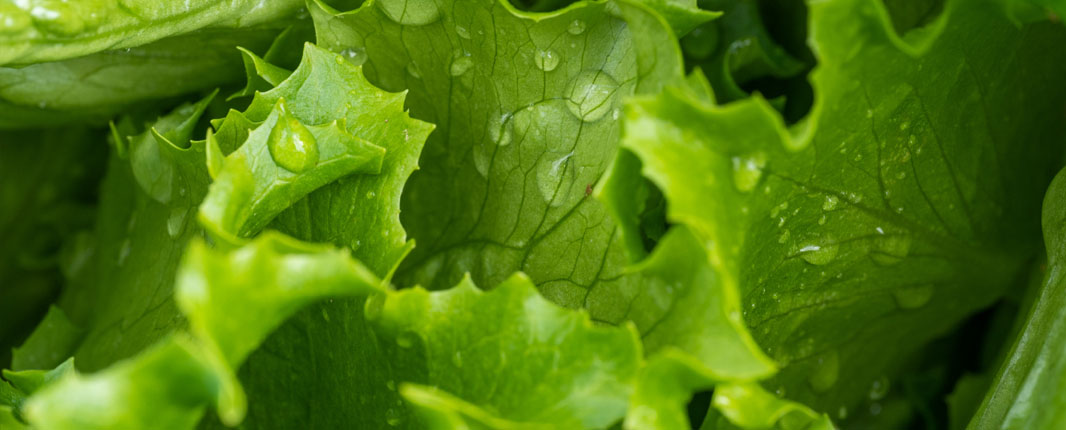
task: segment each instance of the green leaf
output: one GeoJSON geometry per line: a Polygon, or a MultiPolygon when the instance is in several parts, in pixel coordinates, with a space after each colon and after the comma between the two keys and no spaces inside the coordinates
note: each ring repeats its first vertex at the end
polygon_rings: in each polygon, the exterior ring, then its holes
{"type": "MultiPolygon", "coordinates": [[[[284,99],[287,110],[295,120],[304,125],[325,125],[337,120],[334,133],[349,134],[364,147],[368,143],[384,147],[385,155],[380,162],[380,174],[351,176],[326,186],[297,202],[275,219],[273,226],[299,238],[315,241],[329,241],[348,246],[356,257],[381,276],[387,277],[411,247],[399,218],[399,196],[409,175],[416,168],[423,141],[432,129],[432,125],[411,119],[403,109],[405,94],[388,94],[370,84],[362,75],[362,70],[343,57],[307,43],[301,64],[289,78],[270,91],[257,94],[244,114],[229,113],[224,121],[215,124],[220,132],[214,136],[223,152],[241,145],[240,140],[250,137],[246,127],[267,121],[279,100],[284,99]]],[[[284,196],[288,204],[314,188],[309,188],[300,193],[284,196]]],[[[309,175],[319,187],[328,181],[309,175]]],[[[278,205],[277,210],[284,209],[287,205],[278,205]]],[[[207,208],[215,202],[206,202],[207,208]]],[[[210,219],[220,219],[212,214],[210,219]]]]}
{"type": "MultiPolygon", "coordinates": [[[[177,303],[187,319],[193,336],[173,333],[140,354],[92,375],[64,377],[32,396],[25,407],[25,416],[38,428],[63,429],[192,428],[200,419],[207,403],[213,403],[225,424],[235,425],[241,421],[246,411],[245,397],[233,371],[266,336],[301,307],[328,296],[361,296],[385,290],[384,284],[364,266],[351,258],[348,252],[328,246],[306,244],[277,233],[267,232],[240,248],[228,251],[212,250],[199,240],[192,242],[183,260],[177,282],[177,303]]],[[[24,391],[30,391],[52,378],[39,370],[20,373],[5,372],[4,376],[24,391]]]]}
{"type": "MultiPolygon", "coordinates": [[[[736,285],[743,295],[744,315],[757,341],[784,368],[767,386],[782,387],[789,396],[823,411],[848,410],[865,403],[875,381],[894,377],[913,352],[1000,296],[1032,252],[1036,227],[1032,222],[1041,189],[1060,152],[1048,143],[1062,138],[1062,131],[1051,126],[1063,89],[1054,79],[1063,72],[1066,58],[1046,58],[1046,51],[1063,41],[1063,31],[1046,24],[1017,29],[997,7],[948,7],[943,18],[902,40],[892,31],[885,10],[877,3],[836,0],[810,4],[811,44],[820,61],[812,77],[816,99],[810,117],[790,130],[763,98],[755,97],[723,106],[710,105],[679,89],[637,99],[627,106],[623,146],[640,158],[643,174],[660,188],[667,201],[667,221],[689,228],[703,244],[719,282],[736,285]],[[975,35],[988,35],[977,52],[971,43],[975,35]],[[998,82],[1025,82],[1007,90],[998,82]],[[999,60],[1008,56],[1016,65],[999,60]]],[[[606,191],[627,235],[638,234],[636,206],[606,191]]],[[[621,159],[618,178],[633,174],[633,160],[621,159]]],[[[630,248],[641,242],[629,237],[630,248]]]]}
{"type": "Polygon", "coordinates": [[[289,112],[283,99],[279,99],[270,116],[248,135],[247,141],[222,161],[222,165],[215,174],[215,179],[200,209],[200,220],[209,231],[222,237],[247,237],[257,232],[275,216],[312,191],[343,176],[356,173],[375,174],[380,172],[385,149],[345,132],[344,118],[319,126],[305,126],[289,112]]]}
{"type": "Polygon", "coordinates": [[[631,380],[640,363],[640,347],[633,327],[594,327],[585,313],[561,308],[540,297],[527,277],[517,274],[487,293],[479,291],[468,278],[450,290],[431,293],[419,288],[390,293],[383,303],[372,299],[367,305],[368,318],[381,328],[381,335],[397,343],[392,360],[396,383],[426,384],[435,387],[406,386],[400,390],[406,399],[430,416],[448,416],[447,422],[429,421],[441,428],[455,428],[446,423],[465,423],[478,428],[605,428],[624,414],[631,380]]]}
{"type": "Polygon", "coordinates": [[[174,106],[173,97],[199,91],[206,91],[239,79],[240,56],[234,47],[241,46],[254,52],[265,52],[279,30],[277,23],[272,25],[235,29],[208,29],[167,38],[145,45],[94,54],[63,61],[40,63],[19,67],[0,67],[0,129],[53,126],[70,122],[104,123],[116,114],[133,109],[146,109],[174,106]]]}
{"type": "Polygon", "coordinates": [[[6,17],[0,30],[0,64],[54,61],[83,56],[110,49],[131,48],[171,36],[211,27],[234,28],[246,28],[292,15],[303,4],[295,0],[273,2],[267,7],[255,1],[243,0],[225,2],[216,0],[198,0],[177,3],[152,0],[147,1],[133,0],[108,1],[102,0],[71,2],[56,0],[42,0],[34,3],[31,9],[23,9],[30,4],[6,2],[0,4],[0,13],[6,17]]]}
{"type": "Polygon", "coordinates": [[[423,284],[432,289],[446,288],[469,271],[478,284],[494,285],[518,270],[528,273],[546,297],[570,307],[588,307],[594,319],[621,324],[625,307],[639,288],[621,278],[627,259],[613,239],[615,229],[600,203],[587,196],[614,154],[618,130],[615,114],[625,96],[640,91],[655,91],[668,82],[681,80],[681,56],[665,21],[646,6],[628,3],[579,3],[565,10],[546,14],[521,13],[490,0],[478,0],[455,6],[434,3],[425,7],[438,11],[431,25],[419,25],[388,13],[403,2],[378,2],[343,14],[320,4],[311,8],[320,44],[336,51],[353,50],[367,53],[364,68],[370,81],[389,90],[409,89],[409,105],[414,116],[439,124],[421,159],[422,170],[413,175],[404,195],[404,224],[419,243],[398,274],[400,284],[423,284]]]}
{"type": "Polygon", "coordinates": [[[1066,362],[1061,353],[1066,340],[1063,314],[1066,310],[1066,285],[1063,281],[1063,259],[1066,255],[1066,205],[1066,176],[1061,171],[1047,190],[1043,208],[1043,230],[1048,259],[1046,278],[1007,357],[1003,362],[981,404],[967,428],[972,429],[1050,429],[1066,425],[1066,416],[1059,406],[1065,401],[1063,387],[1066,387],[1066,362]]]}
{"type": "Polygon", "coordinates": [[[20,347],[13,349],[11,369],[16,370],[50,368],[60,365],[66,357],[70,356],[81,341],[84,334],[83,330],[72,322],[59,307],[51,306],[44,318],[20,347]]]}

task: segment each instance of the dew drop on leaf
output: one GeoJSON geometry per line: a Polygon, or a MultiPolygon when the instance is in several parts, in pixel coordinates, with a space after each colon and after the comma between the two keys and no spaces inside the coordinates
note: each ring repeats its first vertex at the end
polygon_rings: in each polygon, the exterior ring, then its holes
{"type": "Polygon", "coordinates": [[[367,57],[365,49],[360,47],[354,48],[346,48],[339,53],[351,63],[358,66],[364,65],[367,60],[367,57]]]}
{"type": "Polygon", "coordinates": [[[615,79],[603,71],[596,70],[583,72],[570,82],[566,91],[568,109],[581,120],[588,122],[593,122],[603,117],[613,108],[612,103],[615,94],[618,90],[619,86],[615,79]]]}
{"type": "Polygon", "coordinates": [[[808,263],[815,265],[825,265],[830,263],[836,258],[838,251],[838,245],[834,244],[823,245],[809,244],[799,249],[799,256],[808,263]]]}
{"type": "Polygon", "coordinates": [[[181,235],[184,230],[186,216],[189,209],[183,208],[173,208],[167,220],[167,233],[171,238],[175,238],[181,235]]]}
{"type": "Polygon", "coordinates": [[[471,37],[470,33],[469,32],[465,27],[457,25],[455,28],[455,31],[458,36],[464,39],[470,39],[471,37]]]}
{"type": "Polygon", "coordinates": [[[316,166],[319,158],[319,154],[316,140],[310,131],[288,112],[283,103],[279,103],[281,114],[269,134],[267,143],[269,152],[277,164],[289,171],[296,173],[304,172],[316,166]]]}
{"type": "Polygon", "coordinates": [[[439,8],[434,0],[382,0],[376,2],[380,10],[391,20],[402,25],[418,26],[432,23],[436,21],[440,18],[440,12],[439,8]]]}
{"type": "Polygon", "coordinates": [[[400,412],[393,408],[389,408],[386,412],[386,422],[391,426],[398,426],[403,423],[403,419],[400,412]]]}
{"type": "Polygon", "coordinates": [[[815,358],[815,364],[808,377],[808,382],[813,391],[820,393],[827,391],[835,385],[839,376],[839,357],[837,351],[830,351],[815,358]]]}
{"type": "Polygon", "coordinates": [[[558,206],[564,203],[574,180],[574,175],[572,172],[572,158],[574,154],[572,151],[565,154],[560,154],[550,155],[542,158],[537,168],[537,177],[538,187],[544,200],[553,206],[558,206]]]}
{"type": "Polygon", "coordinates": [[[914,309],[919,308],[927,304],[931,299],[935,289],[930,285],[921,285],[919,286],[912,286],[895,289],[892,294],[897,305],[902,309],[914,309]]]}
{"type": "Polygon", "coordinates": [[[883,398],[887,395],[890,386],[890,382],[887,376],[882,376],[872,382],[870,390],[868,394],[871,400],[879,400],[883,398]]]}
{"type": "Polygon", "coordinates": [[[824,202],[823,201],[822,209],[826,211],[830,211],[835,210],[839,202],[839,198],[831,195],[827,195],[824,202]]]}
{"type": "Polygon", "coordinates": [[[490,139],[498,146],[506,146],[511,143],[513,136],[513,131],[514,127],[512,119],[512,114],[508,112],[499,115],[490,123],[489,128],[490,139]]]}
{"type": "Polygon", "coordinates": [[[586,27],[586,23],[579,19],[574,19],[569,25],[567,30],[570,34],[575,35],[580,35],[585,31],[586,27]]]}
{"type": "Polygon", "coordinates": [[[416,63],[412,62],[405,67],[406,72],[416,79],[421,79],[422,75],[419,67],[416,63]]]}
{"type": "Polygon", "coordinates": [[[0,30],[0,34],[9,34],[18,33],[29,27],[31,20],[27,12],[10,2],[0,2],[0,30]]]}
{"type": "Polygon", "coordinates": [[[122,266],[130,254],[131,250],[131,242],[129,238],[126,238],[122,243],[121,247],[118,254],[117,263],[120,266],[122,266]]]}
{"type": "Polygon", "coordinates": [[[453,56],[449,71],[450,75],[454,77],[460,76],[467,72],[472,67],[473,63],[470,53],[462,50],[456,50],[453,56]]]}
{"type": "Polygon", "coordinates": [[[875,238],[875,248],[871,254],[871,258],[878,264],[887,266],[897,264],[909,254],[911,245],[911,238],[906,235],[886,235],[875,238]]]}
{"type": "Polygon", "coordinates": [[[742,192],[749,192],[755,188],[761,178],[766,162],[766,155],[761,152],[757,152],[751,155],[732,158],[733,174],[734,183],[737,189],[742,192]]]}
{"type": "Polygon", "coordinates": [[[549,72],[555,69],[558,65],[560,60],[558,54],[554,51],[550,49],[538,50],[534,58],[534,62],[537,68],[545,72],[549,72]]]}

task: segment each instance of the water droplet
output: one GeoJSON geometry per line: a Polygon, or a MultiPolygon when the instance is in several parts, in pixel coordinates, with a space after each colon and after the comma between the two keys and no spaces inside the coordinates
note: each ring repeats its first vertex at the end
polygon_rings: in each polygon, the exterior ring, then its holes
{"type": "Polygon", "coordinates": [[[456,351],[452,357],[452,362],[455,367],[462,367],[463,363],[462,355],[461,351],[456,351]]]}
{"type": "Polygon", "coordinates": [[[779,244],[783,244],[787,242],[790,236],[790,231],[786,229],[783,232],[778,238],[778,242],[779,244]]]}
{"type": "Polygon", "coordinates": [[[579,19],[574,19],[569,25],[567,30],[570,34],[575,35],[579,35],[583,33],[586,29],[586,23],[579,19]]]}
{"type": "Polygon", "coordinates": [[[419,67],[416,63],[412,62],[407,64],[405,68],[406,72],[416,79],[421,79],[422,75],[419,67]]]}
{"type": "Polygon", "coordinates": [[[680,42],[686,56],[698,60],[710,57],[716,50],[719,43],[719,36],[718,25],[715,23],[707,23],[693,29],[686,35],[682,38],[680,42]]]}
{"type": "Polygon", "coordinates": [[[440,10],[434,0],[379,0],[376,3],[381,11],[391,20],[402,25],[420,26],[432,23],[439,19],[440,15],[440,10]]]}
{"type": "Polygon", "coordinates": [[[392,380],[387,380],[385,384],[387,389],[391,391],[395,391],[396,389],[395,382],[392,380]]]}
{"type": "Polygon", "coordinates": [[[18,33],[29,27],[31,22],[30,15],[24,10],[9,2],[0,2],[0,34],[9,34],[18,33]]]}
{"type": "Polygon", "coordinates": [[[268,137],[268,150],[277,164],[285,169],[295,173],[305,172],[317,165],[319,157],[317,143],[312,133],[287,111],[283,101],[279,101],[278,108],[280,113],[268,137]]]}
{"type": "Polygon", "coordinates": [[[571,162],[574,152],[564,154],[557,154],[553,157],[543,157],[537,168],[537,177],[538,187],[544,200],[554,206],[562,205],[566,200],[575,177],[571,162]]]}
{"type": "Polygon", "coordinates": [[[470,69],[473,63],[470,53],[462,50],[456,50],[453,57],[449,72],[450,72],[451,76],[458,76],[463,75],[466,71],[470,69]]]}
{"type": "Polygon", "coordinates": [[[393,426],[398,426],[403,423],[403,418],[400,412],[393,408],[389,408],[386,412],[386,421],[388,425],[393,426]]]}
{"type": "Polygon", "coordinates": [[[907,175],[905,171],[901,171],[896,174],[896,179],[901,180],[905,179],[907,175]]]}
{"type": "Polygon", "coordinates": [[[816,357],[814,367],[808,377],[808,382],[813,391],[820,393],[827,391],[835,385],[839,376],[839,357],[837,351],[831,351],[816,357]]]}
{"type": "Polygon", "coordinates": [[[873,118],[873,111],[869,109],[867,109],[866,112],[866,118],[873,118]]]}
{"type": "Polygon", "coordinates": [[[840,406],[837,413],[838,419],[842,420],[846,419],[848,415],[848,411],[846,407],[844,406],[840,406]]]}
{"type": "Polygon", "coordinates": [[[887,395],[890,386],[890,382],[887,376],[882,376],[872,382],[870,390],[868,394],[871,400],[879,400],[883,398],[887,395]]]}
{"type": "Polygon", "coordinates": [[[870,257],[877,263],[883,265],[893,265],[898,263],[909,254],[911,245],[911,238],[906,235],[885,235],[875,238],[875,248],[870,257]]]}
{"type": "Polygon", "coordinates": [[[487,177],[492,164],[492,160],[495,151],[495,147],[481,142],[473,144],[472,155],[476,171],[483,177],[487,177]]]}
{"type": "Polygon", "coordinates": [[[905,131],[909,128],[910,124],[908,121],[904,121],[899,124],[899,128],[901,131],[905,131]]]}
{"type": "Polygon", "coordinates": [[[777,217],[780,213],[782,211],[788,209],[789,205],[790,204],[786,201],[780,204],[772,209],[771,209],[770,213],[770,217],[772,218],[777,217]]]}
{"type": "Polygon", "coordinates": [[[590,122],[596,121],[604,116],[614,107],[612,102],[619,86],[616,80],[604,71],[584,71],[571,81],[566,91],[567,99],[567,106],[572,113],[583,121],[590,122]]]}
{"type": "Polygon", "coordinates": [[[402,348],[408,348],[412,347],[415,341],[416,335],[411,332],[404,332],[399,334],[396,340],[397,345],[402,348]]]}
{"type": "Polygon", "coordinates": [[[827,217],[824,213],[819,219],[818,222],[819,225],[825,225],[825,224],[827,221],[827,217]]]}
{"type": "Polygon", "coordinates": [[[167,230],[168,234],[171,238],[175,238],[181,235],[184,230],[186,216],[189,210],[186,208],[173,208],[167,220],[167,230]]]}
{"type": "Polygon", "coordinates": [[[346,48],[339,53],[349,62],[355,65],[360,66],[364,64],[367,60],[367,57],[365,49],[361,47],[354,48],[346,48]]]}
{"type": "Polygon", "coordinates": [[[126,238],[122,243],[121,247],[118,254],[117,265],[122,266],[130,254],[132,245],[130,239],[126,238]]]}
{"type": "Polygon", "coordinates": [[[734,183],[737,189],[742,192],[748,192],[754,189],[761,178],[766,162],[766,158],[765,154],[760,152],[744,157],[732,157],[734,183]]]}
{"type": "Polygon", "coordinates": [[[550,49],[536,51],[534,62],[537,68],[545,72],[549,72],[555,69],[558,65],[560,60],[558,54],[554,51],[550,49]]]}
{"type": "Polygon", "coordinates": [[[775,390],[775,394],[779,397],[784,397],[786,393],[786,390],[784,386],[780,386],[775,390]]]}
{"type": "Polygon", "coordinates": [[[513,132],[514,126],[512,120],[512,114],[508,112],[495,117],[493,121],[489,126],[489,137],[497,146],[506,146],[511,143],[513,136],[513,132]]]}
{"type": "Polygon", "coordinates": [[[471,39],[471,36],[469,32],[465,27],[457,25],[455,28],[455,31],[458,36],[464,39],[471,39]]]}
{"type": "Polygon", "coordinates": [[[823,204],[822,209],[826,211],[830,211],[835,210],[840,200],[835,196],[831,195],[827,195],[823,204]]]}
{"type": "Polygon", "coordinates": [[[330,321],[330,317],[327,310],[324,307],[321,312],[322,314],[323,319],[328,322],[330,321]]]}
{"type": "Polygon", "coordinates": [[[836,258],[838,251],[838,244],[833,244],[821,245],[809,244],[799,249],[799,256],[805,261],[814,265],[825,265],[831,262],[836,258]]]}
{"type": "Polygon", "coordinates": [[[893,297],[897,305],[902,309],[914,309],[919,308],[927,304],[932,298],[934,291],[933,285],[921,285],[919,286],[911,286],[898,288],[892,291],[893,297]]]}
{"type": "MultiPolygon", "coordinates": [[[[82,32],[95,25],[86,22],[85,18],[89,18],[86,7],[95,7],[95,5],[90,6],[87,2],[68,2],[64,0],[37,0],[29,10],[29,14],[38,28],[51,33],[66,36],[72,36],[82,32]]],[[[5,22],[8,15],[4,14],[5,22]]],[[[127,3],[132,0],[127,0],[122,3],[127,3]]],[[[30,7],[27,3],[24,7],[30,7]]],[[[16,26],[16,22],[11,23],[16,26]]]]}
{"type": "Polygon", "coordinates": [[[376,192],[372,190],[366,192],[365,197],[368,199],[373,199],[375,196],[376,198],[376,192]]]}

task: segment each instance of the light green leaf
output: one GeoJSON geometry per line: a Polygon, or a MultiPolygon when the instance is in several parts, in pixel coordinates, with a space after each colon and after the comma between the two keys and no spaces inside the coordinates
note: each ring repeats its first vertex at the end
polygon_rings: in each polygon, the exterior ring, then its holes
{"type": "Polygon", "coordinates": [[[169,2],[153,0],[97,0],[83,1],[41,0],[32,3],[3,1],[0,5],[0,15],[5,16],[0,32],[0,64],[54,61],[83,56],[110,49],[137,47],[166,37],[211,27],[234,28],[250,27],[292,15],[302,3],[295,0],[274,1],[267,7],[257,1],[247,0],[230,1],[206,0],[193,0],[186,2],[169,2]]]}
{"type": "Polygon", "coordinates": [[[48,309],[47,314],[21,346],[13,349],[11,369],[18,371],[32,369],[52,368],[61,364],[66,357],[70,356],[81,341],[84,334],[83,330],[71,322],[62,309],[53,306],[48,309]]]}
{"type": "Polygon", "coordinates": [[[259,231],[279,213],[312,191],[349,174],[376,174],[380,172],[385,149],[347,133],[343,118],[320,126],[305,126],[289,112],[283,99],[279,99],[271,113],[257,128],[250,132],[246,141],[234,152],[221,161],[222,165],[215,174],[215,179],[200,209],[200,222],[212,233],[225,238],[247,237],[259,231]]]}
{"type": "MultiPolygon", "coordinates": [[[[811,44],[820,61],[812,77],[816,98],[810,117],[790,130],[763,99],[755,97],[723,106],[711,105],[679,89],[635,100],[627,106],[623,146],[640,158],[643,174],[661,190],[667,201],[666,222],[687,226],[702,243],[720,283],[735,285],[743,294],[743,313],[760,345],[784,368],[768,385],[784,388],[788,396],[824,411],[848,410],[867,403],[872,385],[894,375],[913,352],[1000,296],[1033,250],[1038,191],[1056,162],[1050,142],[1062,139],[1062,130],[1049,126],[1063,90],[1053,78],[1062,74],[1066,58],[1045,56],[1064,40],[1062,30],[1043,24],[1019,29],[992,2],[985,7],[962,7],[950,2],[943,17],[921,31],[898,37],[891,29],[886,12],[879,3],[850,0],[829,0],[810,4],[811,44]],[[977,34],[990,37],[977,53],[971,42],[977,34]],[[1026,82],[1008,90],[998,82],[1026,82]]],[[[628,235],[640,234],[638,206],[630,202],[610,202],[628,235]]],[[[618,178],[632,174],[634,161],[622,158],[618,178]]],[[[642,240],[628,238],[630,249],[642,240]]],[[[618,199],[606,186],[607,199],[618,199]]]]}
{"type": "Polygon", "coordinates": [[[150,44],[95,54],[63,61],[40,63],[19,67],[0,67],[0,129],[54,126],[69,122],[105,123],[116,114],[134,109],[149,109],[174,106],[173,97],[199,91],[205,91],[240,79],[240,56],[234,47],[241,46],[255,52],[264,52],[281,29],[277,24],[239,29],[208,29],[164,39],[150,44]]]}
{"type": "Polygon", "coordinates": [[[248,127],[267,120],[279,100],[284,99],[288,112],[303,126],[328,124],[337,120],[337,131],[349,134],[364,144],[368,142],[385,148],[385,156],[380,162],[380,174],[351,176],[323,187],[278,216],[273,223],[276,228],[306,240],[329,241],[348,246],[356,257],[381,276],[389,276],[412,245],[399,221],[399,198],[407,178],[416,167],[422,144],[433,127],[429,124],[411,119],[403,109],[405,94],[386,93],[367,82],[359,68],[341,56],[307,43],[300,67],[275,89],[256,95],[248,109],[242,114],[231,112],[224,121],[214,124],[219,131],[215,136],[223,153],[242,144],[238,140],[248,138],[248,127]]]}
{"type": "Polygon", "coordinates": [[[1063,262],[1066,252],[1066,176],[1061,171],[1047,190],[1043,208],[1043,231],[1048,260],[1046,278],[1027,316],[1022,330],[1002,364],[979,408],[966,428],[971,429],[1052,429],[1066,425],[1066,414],[1061,406],[1066,402],[1066,360],[1061,353],[1066,342],[1066,318],[1062,317],[1066,309],[1066,284],[1063,279],[1063,262]]]}
{"type": "MultiPolygon", "coordinates": [[[[467,423],[477,428],[605,428],[623,415],[632,379],[640,363],[640,347],[633,327],[594,327],[584,313],[558,307],[539,296],[529,279],[517,274],[487,293],[479,291],[468,278],[450,290],[431,293],[419,288],[390,293],[383,302],[372,299],[367,305],[368,318],[381,328],[382,336],[398,343],[391,359],[397,384],[406,382],[431,385],[434,389],[416,386],[406,387],[400,392],[419,409],[429,409],[431,417],[440,414],[451,417],[448,421],[467,423]]],[[[441,423],[439,428],[455,428],[441,423]]]]}

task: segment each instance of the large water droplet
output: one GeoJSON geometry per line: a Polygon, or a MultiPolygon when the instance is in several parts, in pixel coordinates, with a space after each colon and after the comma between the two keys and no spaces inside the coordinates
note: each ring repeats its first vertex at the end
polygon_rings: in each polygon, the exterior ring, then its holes
{"type": "Polygon", "coordinates": [[[906,235],[884,235],[878,236],[875,240],[875,248],[871,254],[871,258],[877,263],[881,265],[891,265],[898,264],[909,254],[911,245],[911,238],[906,235]]]}
{"type": "Polygon", "coordinates": [[[453,57],[449,72],[450,72],[451,76],[458,76],[463,75],[466,71],[470,69],[473,63],[470,53],[462,50],[456,50],[453,57]]]}
{"type": "Polygon", "coordinates": [[[268,148],[271,155],[278,165],[292,172],[297,173],[305,172],[318,164],[319,154],[316,140],[310,131],[288,112],[283,102],[279,102],[280,114],[268,137],[268,148]]]}
{"type": "Polygon", "coordinates": [[[487,178],[492,164],[492,159],[496,149],[495,145],[491,145],[484,142],[478,142],[473,145],[472,151],[472,155],[476,171],[483,177],[487,178]]]}
{"type": "Polygon", "coordinates": [[[415,26],[430,24],[438,20],[440,16],[440,10],[434,0],[379,0],[376,3],[381,11],[391,20],[400,24],[415,26]]]}
{"type": "Polygon", "coordinates": [[[537,68],[543,71],[548,72],[554,70],[558,65],[560,60],[558,54],[554,51],[550,49],[538,50],[534,57],[534,61],[537,68]]]}
{"type": "Polygon", "coordinates": [[[579,35],[583,33],[586,29],[586,23],[579,19],[574,19],[569,25],[567,30],[570,34],[575,35],[579,35]]]}
{"type": "Polygon", "coordinates": [[[761,178],[766,162],[766,157],[764,153],[759,152],[743,157],[732,157],[734,183],[737,189],[742,192],[748,192],[754,189],[761,178]]]}
{"type": "Polygon", "coordinates": [[[365,48],[359,47],[355,47],[351,48],[346,48],[339,53],[351,63],[355,65],[360,66],[364,64],[367,60],[367,56],[365,48]]]}
{"type": "Polygon", "coordinates": [[[827,391],[837,382],[839,375],[839,357],[837,351],[831,351],[817,357],[815,363],[814,367],[808,377],[808,382],[813,391],[820,393],[827,391]]]}
{"type": "Polygon", "coordinates": [[[169,236],[173,238],[179,237],[184,230],[186,216],[189,211],[187,208],[173,208],[167,220],[167,231],[169,236]]]}
{"type": "Polygon", "coordinates": [[[884,398],[887,394],[889,390],[890,386],[890,382],[887,376],[882,376],[872,382],[870,390],[868,394],[870,399],[876,401],[884,398]]]}
{"type": "Polygon", "coordinates": [[[934,293],[934,288],[930,285],[922,285],[918,286],[911,286],[898,288],[893,291],[893,297],[897,305],[903,309],[914,309],[919,308],[927,304],[931,299],[934,293]]]}
{"type": "Polygon", "coordinates": [[[584,71],[571,81],[566,92],[567,100],[567,106],[572,113],[583,121],[590,122],[598,120],[607,114],[613,107],[614,95],[618,92],[619,86],[616,80],[604,71],[584,71]]]}
{"type": "Polygon", "coordinates": [[[571,152],[564,154],[544,157],[538,165],[537,170],[537,177],[538,187],[544,200],[553,206],[558,206],[564,204],[574,180],[573,165],[572,158],[575,153],[571,152]]]}
{"type": "Polygon", "coordinates": [[[838,251],[838,245],[834,244],[821,245],[809,244],[799,249],[799,256],[805,261],[814,265],[825,265],[830,263],[836,258],[838,251]]]}

